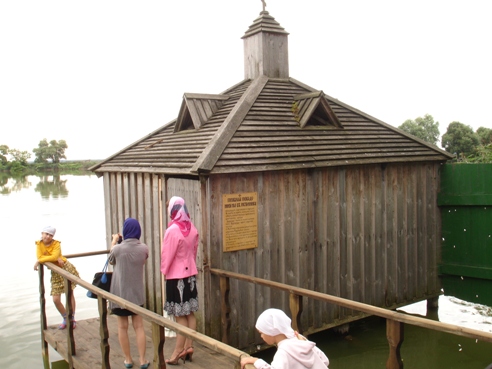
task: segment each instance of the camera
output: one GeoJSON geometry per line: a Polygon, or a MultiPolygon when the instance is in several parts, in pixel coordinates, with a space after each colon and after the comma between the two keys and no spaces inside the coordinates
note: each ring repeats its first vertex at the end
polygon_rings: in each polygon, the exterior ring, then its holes
{"type": "Polygon", "coordinates": [[[118,242],[116,243],[120,244],[121,243],[123,239],[121,235],[120,235],[118,239],[118,242]]]}

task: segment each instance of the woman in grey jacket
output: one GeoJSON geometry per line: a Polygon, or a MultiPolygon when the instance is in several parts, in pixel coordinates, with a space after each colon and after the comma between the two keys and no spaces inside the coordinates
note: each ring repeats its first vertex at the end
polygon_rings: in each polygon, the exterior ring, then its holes
{"type": "MultiPolygon", "coordinates": [[[[114,266],[110,292],[139,306],[143,306],[145,301],[144,278],[144,268],[149,252],[148,246],[140,242],[141,230],[139,222],[133,218],[127,218],[124,223],[123,228],[123,241],[118,243],[121,234],[113,234],[111,252],[109,257],[110,263],[114,266]]],[[[142,317],[127,309],[121,308],[116,302],[110,302],[109,306],[113,314],[117,316],[118,324],[118,336],[120,345],[125,356],[124,364],[126,368],[133,368],[133,362],[130,349],[128,333],[128,317],[132,316],[132,325],[136,335],[138,352],[140,357],[140,368],[144,369],[148,368],[150,364],[146,357],[146,339],[142,317]]]]}

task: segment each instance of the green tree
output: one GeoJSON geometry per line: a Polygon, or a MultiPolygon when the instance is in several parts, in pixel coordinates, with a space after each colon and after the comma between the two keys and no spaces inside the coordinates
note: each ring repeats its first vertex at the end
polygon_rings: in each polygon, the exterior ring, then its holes
{"type": "Polygon", "coordinates": [[[476,153],[466,158],[466,162],[473,163],[492,163],[492,143],[491,143],[487,145],[479,145],[477,149],[476,153]]]}
{"type": "Polygon", "coordinates": [[[471,126],[455,121],[453,121],[448,127],[446,133],[442,137],[442,147],[448,152],[456,155],[457,158],[461,158],[470,155],[475,154],[476,150],[479,145],[480,141],[478,134],[474,132],[471,126]]]}
{"type": "Polygon", "coordinates": [[[4,165],[7,164],[8,161],[7,156],[9,153],[9,147],[6,145],[0,145],[0,163],[4,165]]]}
{"type": "Polygon", "coordinates": [[[49,144],[46,139],[44,139],[39,142],[38,147],[33,149],[33,153],[35,154],[35,162],[38,163],[44,163],[48,162],[49,157],[50,153],[49,144]]]}
{"type": "Polygon", "coordinates": [[[22,166],[26,166],[28,161],[31,156],[30,152],[25,151],[21,151],[17,149],[10,149],[8,152],[9,154],[12,158],[13,163],[17,163],[21,165],[22,166]]]}
{"type": "Polygon", "coordinates": [[[33,149],[33,153],[34,153],[36,157],[35,162],[40,163],[46,163],[50,161],[55,164],[59,163],[61,159],[66,159],[65,151],[68,147],[65,140],[61,140],[57,141],[52,139],[49,143],[46,138],[39,142],[38,148],[33,149]]]}
{"type": "Polygon", "coordinates": [[[484,127],[479,127],[476,132],[480,138],[480,140],[481,144],[485,146],[491,143],[492,143],[492,129],[491,129],[484,127]]]}
{"type": "Polygon", "coordinates": [[[409,119],[399,126],[398,128],[419,138],[431,144],[436,145],[439,139],[440,132],[439,131],[439,122],[434,122],[433,116],[427,114],[423,117],[419,117],[414,120],[409,119]]]}

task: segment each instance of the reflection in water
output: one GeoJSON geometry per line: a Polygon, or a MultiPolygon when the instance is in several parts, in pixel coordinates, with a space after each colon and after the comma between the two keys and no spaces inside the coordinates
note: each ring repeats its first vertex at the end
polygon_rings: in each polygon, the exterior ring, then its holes
{"type": "Polygon", "coordinates": [[[28,180],[28,176],[25,175],[13,176],[9,173],[0,173],[0,194],[7,195],[13,192],[17,192],[28,188],[33,184],[28,180]]]}
{"type": "Polygon", "coordinates": [[[61,180],[60,175],[56,174],[51,176],[44,176],[40,177],[40,180],[36,186],[35,191],[40,193],[42,198],[49,198],[68,197],[68,191],[66,185],[67,180],[61,180]]]}
{"type": "MultiPolygon", "coordinates": [[[[66,186],[67,179],[62,180],[60,174],[52,174],[50,175],[38,175],[39,180],[34,189],[35,191],[40,193],[43,199],[54,198],[60,198],[67,197],[69,192],[66,186]]],[[[29,189],[32,185],[32,181],[29,181],[29,176],[25,175],[13,176],[9,173],[0,173],[0,194],[7,195],[14,192],[18,192],[25,189],[29,189]]]]}

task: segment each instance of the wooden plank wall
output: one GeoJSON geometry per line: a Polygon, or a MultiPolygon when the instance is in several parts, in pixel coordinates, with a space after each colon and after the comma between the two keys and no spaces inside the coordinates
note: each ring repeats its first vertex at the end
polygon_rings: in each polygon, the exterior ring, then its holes
{"type": "Polygon", "coordinates": [[[162,215],[162,208],[161,191],[162,183],[158,175],[146,173],[104,173],[104,187],[106,231],[108,250],[110,246],[112,233],[121,232],[124,220],[129,217],[135,218],[140,222],[142,229],[141,241],[149,246],[149,257],[145,270],[145,280],[147,301],[146,308],[157,313],[162,313],[162,286],[160,274],[160,257],[161,231],[163,222],[162,215]]]}
{"type": "MultiPolygon", "coordinates": [[[[440,287],[437,273],[440,239],[440,217],[436,199],[439,186],[439,164],[425,163],[357,166],[214,176],[210,177],[207,186],[209,233],[206,240],[209,246],[207,256],[212,267],[259,277],[348,298],[381,307],[392,308],[439,294],[440,287]],[[222,253],[222,195],[242,192],[258,192],[259,248],[222,253]]],[[[231,331],[242,334],[231,334],[232,345],[242,349],[262,342],[253,326],[257,317],[265,308],[276,307],[289,311],[288,295],[264,287],[231,280],[231,331]]],[[[352,312],[316,301],[306,301],[301,322],[305,332],[313,332],[354,319],[352,312]]],[[[220,300],[218,277],[211,277],[207,298],[211,311],[207,312],[206,333],[220,340],[216,306],[220,300]]]]}

